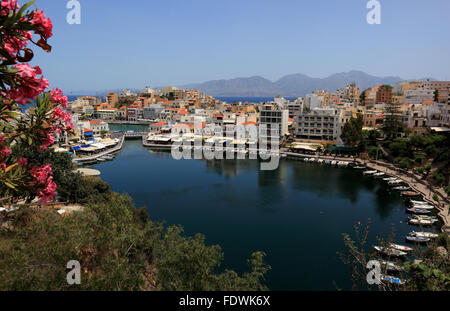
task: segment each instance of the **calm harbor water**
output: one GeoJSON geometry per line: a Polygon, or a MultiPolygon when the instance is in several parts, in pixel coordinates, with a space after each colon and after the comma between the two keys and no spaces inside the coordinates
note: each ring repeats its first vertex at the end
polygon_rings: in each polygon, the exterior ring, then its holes
{"type": "Polygon", "coordinates": [[[140,140],[126,141],[123,151],[111,162],[106,162],[93,166],[101,171],[101,177],[112,186],[114,191],[129,194],[138,207],[146,206],[152,220],[183,226],[188,236],[199,232],[206,236],[207,244],[220,244],[225,254],[224,268],[231,268],[243,273],[247,269],[246,260],[254,250],[267,252],[266,262],[273,267],[267,276],[268,287],[273,290],[335,290],[334,281],[339,288],[349,289],[351,285],[347,268],[340,260],[336,253],[343,250],[342,232],[352,233],[355,222],[367,223],[368,218],[372,220],[370,242],[375,243],[377,235],[381,233],[386,237],[390,235],[393,223],[396,230],[397,242],[404,244],[405,235],[416,228],[407,225],[403,199],[395,192],[390,192],[389,187],[382,181],[363,176],[360,171],[347,168],[339,168],[282,159],[278,171],[260,171],[258,161],[244,160],[174,160],[169,152],[156,152],[143,147],[140,140]]]}

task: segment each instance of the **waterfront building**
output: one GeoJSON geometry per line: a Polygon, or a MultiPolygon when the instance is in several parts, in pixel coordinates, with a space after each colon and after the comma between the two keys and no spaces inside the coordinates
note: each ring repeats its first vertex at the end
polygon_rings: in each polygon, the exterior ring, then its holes
{"type": "Polygon", "coordinates": [[[294,121],[294,132],[296,137],[300,142],[322,144],[328,144],[341,145],[342,142],[340,138],[341,131],[340,121],[340,109],[328,107],[326,108],[315,108],[310,111],[303,111],[297,115],[294,121]]]}
{"type": "Polygon", "coordinates": [[[269,144],[275,137],[272,136],[272,128],[275,127],[278,132],[278,138],[280,143],[285,136],[289,134],[288,128],[289,116],[289,111],[282,105],[274,103],[263,103],[260,112],[260,117],[259,124],[264,125],[267,129],[267,133],[262,133],[261,138],[266,139],[269,144]]]}
{"type": "Polygon", "coordinates": [[[117,111],[119,109],[113,108],[107,108],[103,109],[99,109],[97,112],[98,118],[104,120],[114,120],[116,119],[117,111]]]}
{"type": "Polygon", "coordinates": [[[164,108],[162,105],[158,104],[151,104],[147,107],[144,107],[143,110],[143,118],[147,120],[155,120],[160,119],[161,115],[161,114],[164,110],[164,108]]]}

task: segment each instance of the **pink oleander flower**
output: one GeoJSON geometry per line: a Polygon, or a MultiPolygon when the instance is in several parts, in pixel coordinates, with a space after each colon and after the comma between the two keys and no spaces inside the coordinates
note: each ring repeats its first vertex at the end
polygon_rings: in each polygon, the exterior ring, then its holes
{"type": "Polygon", "coordinates": [[[0,149],[0,157],[5,158],[3,157],[8,157],[11,153],[11,149],[9,149],[9,148],[5,146],[1,146],[0,149]]]}
{"type": "Polygon", "coordinates": [[[38,197],[39,197],[42,204],[46,204],[52,200],[56,194],[57,185],[52,181],[52,178],[51,178],[47,185],[45,189],[38,192],[38,197]]]}
{"type": "Polygon", "coordinates": [[[18,4],[17,5],[17,0],[1,0],[0,6],[1,6],[2,15],[6,15],[9,14],[10,11],[13,11],[20,8],[18,4]]]}
{"type": "Polygon", "coordinates": [[[51,91],[51,101],[54,103],[56,103],[62,106],[62,108],[66,109],[68,104],[68,97],[64,95],[61,89],[56,88],[51,91]]]}
{"type": "Polygon", "coordinates": [[[38,192],[38,196],[43,204],[47,203],[53,199],[56,193],[57,185],[53,182],[52,171],[50,164],[46,164],[40,167],[33,167],[30,172],[33,177],[38,184],[38,185],[43,187],[38,192]]]}
{"type": "MultiPolygon", "coordinates": [[[[46,139],[41,142],[40,151],[44,151],[50,146],[54,143],[55,140],[53,136],[49,133],[47,133],[47,135],[46,139]]],[[[53,131],[54,130],[50,131],[53,132],[53,131]]]]}
{"type": "Polygon", "coordinates": [[[0,166],[3,171],[6,171],[6,164],[5,163],[1,163],[0,166]]]}
{"type": "Polygon", "coordinates": [[[52,30],[53,26],[51,20],[45,16],[43,11],[38,10],[34,12],[33,19],[30,23],[38,27],[38,32],[46,39],[50,38],[52,35],[52,30]]]}
{"type": "Polygon", "coordinates": [[[41,77],[38,78],[37,75],[42,75],[42,70],[38,67],[32,67],[28,64],[17,64],[13,67],[18,71],[16,75],[20,78],[18,87],[15,89],[10,89],[7,94],[10,99],[12,99],[19,104],[24,105],[28,102],[29,99],[33,100],[49,86],[48,80],[41,77]]]}
{"type": "Polygon", "coordinates": [[[24,167],[26,167],[28,164],[28,160],[25,158],[20,158],[17,163],[21,166],[24,167]]]}

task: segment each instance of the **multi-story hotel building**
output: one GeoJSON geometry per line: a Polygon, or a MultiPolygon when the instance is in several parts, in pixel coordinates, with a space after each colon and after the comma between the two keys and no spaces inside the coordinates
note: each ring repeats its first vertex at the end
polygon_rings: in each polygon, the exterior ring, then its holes
{"type": "Polygon", "coordinates": [[[341,135],[341,130],[339,121],[341,112],[338,108],[316,108],[309,111],[303,111],[295,117],[294,127],[296,138],[302,142],[324,144],[341,144],[340,133],[341,135]]]}

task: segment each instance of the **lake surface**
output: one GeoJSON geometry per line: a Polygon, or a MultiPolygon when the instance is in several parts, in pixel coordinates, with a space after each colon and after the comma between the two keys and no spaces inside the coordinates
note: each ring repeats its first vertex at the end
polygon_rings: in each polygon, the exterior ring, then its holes
{"type": "Polygon", "coordinates": [[[405,235],[416,228],[407,225],[403,201],[398,193],[390,192],[389,187],[382,181],[362,176],[361,171],[283,159],[276,171],[261,171],[257,160],[174,160],[169,152],[156,152],[143,147],[140,140],[125,141],[124,148],[114,161],[101,163],[93,167],[101,171],[103,180],[109,183],[114,191],[130,194],[137,207],[146,206],[152,220],[182,225],[189,236],[199,233],[205,234],[207,244],[220,244],[226,256],[222,268],[230,268],[240,272],[247,271],[246,261],[255,250],[267,253],[266,262],[273,267],[267,276],[267,284],[271,290],[335,290],[334,280],[339,288],[350,289],[351,285],[348,269],[340,260],[336,253],[343,250],[342,232],[352,233],[355,222],[367,223],[368,218],[372,220],[370,242],[375,243],[376,235],[382,233],[388,238],[394,223],[398,242],[404,244],[405,235]]]}

